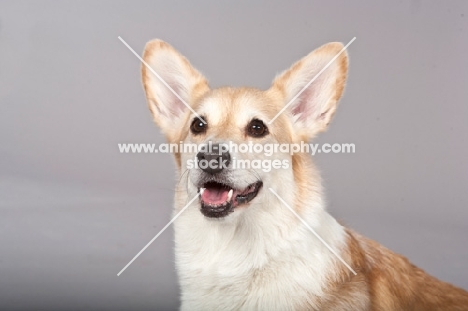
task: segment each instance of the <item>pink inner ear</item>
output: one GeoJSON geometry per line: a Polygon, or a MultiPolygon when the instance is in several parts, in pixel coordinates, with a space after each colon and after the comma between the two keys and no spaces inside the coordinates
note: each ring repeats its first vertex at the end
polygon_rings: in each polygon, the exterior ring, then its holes
{"type": "Polygon", "coordinates": [[[318,87],[314,84],[319,83],[319,78],[312,83],[309,87],[302,92],[298,98],[296,98],[292,104],[292,112],[293,116],[298,116],[296,120],[303,122],[315,117],[317,115],[319,107],[317,107],[316,99],[316,92],[315,88],[318,87]]]}
{"type": "MultiPolygon", "coordinates": [[[[169,94],[170,102],[168,103],[167,104],[171,114],[175,116],[179,116],[180,115],[185,111],[186,107],[184,103],[168,89],[167,91],[169,94]]],[[[178,83],[174,81],[168,81],[168,85],[180,96],[183,98],[185,91],[182,86],[178,83]]]]}
{"type": "MultiPolygon", "coordinates": [[[[187,101],[187,86],[184,85],[185,79],[181,70],[176,63],[169,60],[167,60],[159,65],[159,75],[174,91],[180,97],[187,101]]],[[[165,85],[156,80],[159,84],[160,99],[161,101],[160,105],[164,107],[165,112],[164,115],[170,118],[176,118],[183,114],[186,109],[185,104],[165,85]]],[[[157,77],[153,78],[157,80],[157,77]]]]}
{"type": "MultiPolygon", "coordinates": [[[[322,110],[328,101],[330,96],[329,91],[329,84],[331,83],[332,73],[331,68],[328,68],[320,74],[298,97],[291,105],[291,110],[296,122],[313,122],[318,120],[323,111],[322,110]]],[[[296,92],[300,92],[304,86],[312,80],[318,72],[317,70],[310,70],[307,78],[303,77],[301,88],[296,92]]]]}

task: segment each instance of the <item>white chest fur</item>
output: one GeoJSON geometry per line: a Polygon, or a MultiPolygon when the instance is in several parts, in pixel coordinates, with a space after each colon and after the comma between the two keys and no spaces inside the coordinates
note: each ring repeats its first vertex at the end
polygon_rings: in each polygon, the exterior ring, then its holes
{"type": "MultiPolygon", "coordinates": [[[[200,212],[196,203],[184,212],[175,223],[176,253],[176,260],[182,294],[182,310],[296,310],[302,305],[314,306],[317,298],[322,296],[327,285],[333,279],[337,259],[290,211],[279,202],[272,202],[268,206],[268,212],[261,211],[261,207],[253,206],[239,215],[231,215],[222,220],[205,218],[200,212]]],[[[333,248],[338,252],[343,247],[345,239],[344,229],[328,214],[319,206],[315,206],[302,215],[312,228],[333,248]]]]}

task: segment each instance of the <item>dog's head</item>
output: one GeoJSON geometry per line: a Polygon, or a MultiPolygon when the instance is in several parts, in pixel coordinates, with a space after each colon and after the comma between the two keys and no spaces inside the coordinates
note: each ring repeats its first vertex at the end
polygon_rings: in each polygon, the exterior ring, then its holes
{"type": "Polygon", "coordinates": [[[189,61],[168,44],[158,39],[148,42],[144,52],[142,71],[143,83],[150,110],[156,123],[160,126],[169,143],[204,146],[195,150],[190,147],[175,153],[176,161],[181,175],[187,173],[187,193],[201,192],[201,212],[208,217],[218,218],[226,216],[237,210],[241,211],[265,199],[262,187],[288,188],[300,179],[296,174],[303,174],[301,161],[287,153],[275,151],[271,154],[259,153],[254,150],[241,148],[250,145],[275,145],[306,142],[327,127],[334,114],[345,85],[347,70],[347,54],[342,52],[324,71],[325,66],[343,49],[342,43],[329,43],[317,49],[296,63],[288,70],[276,77],[270,89],[264,91],[252,88],[226,88],[210,89],[206,79],[190,65],[189,61]],[[269,163],[270,170],[264,170],[265,163],[269,163]]]}

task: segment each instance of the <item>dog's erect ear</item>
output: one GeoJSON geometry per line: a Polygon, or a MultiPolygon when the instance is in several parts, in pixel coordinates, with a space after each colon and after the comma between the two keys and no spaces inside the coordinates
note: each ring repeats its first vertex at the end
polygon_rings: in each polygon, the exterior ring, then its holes
{"type": "Polygon", "coordinates": [[[155,71],[153,72],[142,63],[142,79],[149,107],[153,115],[154,120],[162,129],[166,136],[170,137],[180,125],[179,123],[183,118],[189,109],[185,104],[192,105],[195,100],[207,92],[209,88],[207,81],[199,72],[190,65],[189,61],[168,44],[158,39],[148,42],[145,48],[143,58],[146,63],[155,71]],[[170,87],[177,95],[176,95],[168,88],[170,87]]]}
{"type": "Polygon", "coordinates": [[[305,138],[311,138],[316,134],[326,129],[334,114],[339,100],[343,92],[347,74],[348,58],[345,50],[317,77],[316,76],[343,48],[342,43],[328,43],[315,50],[296,63],[289,69],[278,76],[274,81],[270,90],[280,95],[286,106],[315,76],[315,79],[294,101],[290,103],[285,112],[292,118],[294,129],[301,136],[305,138]]]}

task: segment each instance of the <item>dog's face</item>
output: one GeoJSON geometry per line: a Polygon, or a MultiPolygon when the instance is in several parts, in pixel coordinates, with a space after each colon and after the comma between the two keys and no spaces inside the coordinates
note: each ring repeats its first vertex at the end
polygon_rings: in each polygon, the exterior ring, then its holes
{"type": "Polygon", "coordinates": [[[251,88],[222,88],[211,90],[206,80],[187,60],[168,44],[154,39],[146,45],[143,59],[152,69],[142,66],[143,82],[150,110],[156,123],[160,126],[170,143],[203,146],[195,150],[191,148],[175,153],[176,161],[181,175],[187,174],[187,192],[193,196],[200,191],[200,211],[206,217],[219,218],[237,214],[264,201],[265,192],[262,187],[281,187],[285,183],[294,183],[301,171],[293,156],[283,152],[265,153],[242,149],[241,145],[275,145],[306,142],[319,132],[326,128],[335,112],[338,101],[343,91],[347,70],[347,53],[342,53],[319,75],[320,71],[339,53],[343,46],[339,43],[329,43],[312,52],[276,78],[271,88],[265,91],[251,88]]]}

